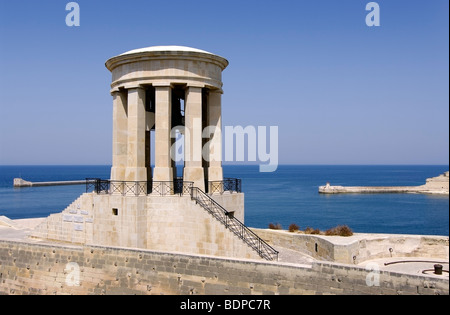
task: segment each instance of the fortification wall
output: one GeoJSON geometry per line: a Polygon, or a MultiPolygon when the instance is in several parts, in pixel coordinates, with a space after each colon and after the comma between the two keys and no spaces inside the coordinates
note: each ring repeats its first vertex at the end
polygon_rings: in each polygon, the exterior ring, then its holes
{"type": "MultiPolygon", "coordinates": [[[[78,198],[61,213],[51,215],[38,226],[32,234],[34,238],[77,244],[90,244],[148,249],[230,257],[260,259],[259,255],[238,237],[204,209],[193,201],[189,195],[160,196],[156,195],[140,196],[131,196],[85,193],[78,198]]],[[[240,193],[213,195],[213,198],[225,206],[228,211],[233,211],[236,217],[243,221],[244,213],[244,194],[240,193]]]]}
{"type": "Polygon", "coordinates": [[[316,259],[349,264],[359,263],[377,258],[398,257],[408,257],[439,258],[448,261],[449,257],[449,237],[445,236],[409,235],[385,234],[367,234],[357,233],[349,237],[316,235],[292,233],[287,231],[263,229],[256,229],[251,229],[263,239],[271,244],[298,251],[308,255],[316,259]]]}
{"type": "Polygon", "coordinates": [[[333,263],[315,263],[310,266],[284,264],[253,260],[239,260],[205,256],[158,252],[146,250],[93,246],[48,245],[9,241],[0,241],[0,294],[184,294],[212,294],[216,295],[239,294],[431,294],[449,294],[449,280],[423,276],[417,276],[388,272],[381,272],[379,286],[368,286],[366,280],[369,274],[366,269],[349,265],[333,263]]]}

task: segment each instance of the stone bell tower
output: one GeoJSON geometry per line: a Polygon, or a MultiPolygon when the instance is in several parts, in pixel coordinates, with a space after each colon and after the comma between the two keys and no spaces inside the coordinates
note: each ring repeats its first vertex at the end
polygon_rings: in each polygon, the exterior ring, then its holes
{"type": "Polygon", "coordinates": [[[171,182],[176,176],[175,164],[171,150],[174,140],[173,128],[177,128],[185,136],[183,180],[193,182],[195,187],[208,191],[208,181],[223,181],[223,174],[221,160],[221,119],[222,71],[228,66],[228,61],[221,57],[205,51],[186,47],[174,46],[158,46],[133,50],[112,58],[106,62],[106,66],[112,73],[111,93],[113,97],[113,163],[111,171],[111,180],[144,182],[149,181],[164,181],[171,182]],[[150,134],[153,130],[155,134],[155,148],[150,147],[150,134]],[[155,150],[154,170],[151,169],[151,150],[155,150]]]}
{"type": "Polygon", "coordinates": [[[86,192],[64,210],[47,218],[33,233],[34,237],[73,243],[140,248],[150,250],[180,252],[231,257],[263,258],[270,260],[277,259],[278,252],[244,225],[244,195],[241,190],[241,179],[224,178],[222,167],[221,101],[222,91],[222,71],[229,65],[226,59],[202,50],[177,46],[159,46],[133,50],[112,58],[105,63],[112,74],[111,93],[113,97],[113,160],[110,179],[86,179],[86,192]],[[184,163],[181,178],[177,177],[174,149],[176,133],[184,134],[184,163]],[[154,167],[151,158],[153,151],[155,156],[154,167]],[[152,131],[155,140],[152,148],[152,131]]]}

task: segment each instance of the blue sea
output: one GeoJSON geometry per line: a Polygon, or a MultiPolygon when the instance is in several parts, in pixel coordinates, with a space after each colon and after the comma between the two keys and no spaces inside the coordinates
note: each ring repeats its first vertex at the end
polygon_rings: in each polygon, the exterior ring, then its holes
{"type": "MultiPolygon", "coordinates": [[[[275,173],[259,173],[259,166],[224,165],[225,177],[242,178],[242,189],[245,194],[245,224],[250,227],[267,228],[269,223],[280,223],[286,230],[291,223],[296,223],[302,229],[309,227],[324,230],[342,224],[348,225],[354,232],[437,235],[449,236],[449,197],[415,194],[376,194],[322,195],[318,193],[318,187],[328,182],[334,185],[359,186],[411,186],[424,184],[427,178],[437,176],[450,169],[448,165],[438,166],[342,166],[280,165],[275,173]]],[[[88,177],[109,179],[110,166],[0,166],[0,214],[14,219],[44,217],[54,213],[60,212],[85,191],[85,185],[20,188],[13,188],[13,178],[20,177],[29,181],[50,181],[81,180],[88,177]]]]}

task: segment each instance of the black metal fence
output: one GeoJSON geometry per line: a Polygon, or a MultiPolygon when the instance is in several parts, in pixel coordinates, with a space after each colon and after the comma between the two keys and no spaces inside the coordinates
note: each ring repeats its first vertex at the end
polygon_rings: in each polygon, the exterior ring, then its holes
{"type": "MultiPolygon", "coordinates": [[[[131,195],[138,196],[152,194],[157,194],[162,196],[178,194],[181,195],[190,194],[191,187],[193,187],[193,182],[187,182],[182,179],[184,178],[177,178],[172,181],[123,181],[105,180],[97,178],[86,178],[86,192],[95,192],[98,194],[110,194],[131,195]]],[[[233,178],[226,178],[222,181],[212,181],[208,182],[209,186],[207,191],[211,194],[218,193],[222,194],[225,192],[235,192],[240,193],[242,189],[241,179],[233,178]]]]}
{"type": "Polygon", "coordinates": [[[189,182],[183,181],[184,180],[179,178],[177,179],[176,179],[172,182],[166,182],[162,181],[152,182],[151,187],[152,185],[152,189],[151,189],[153,194],[157,194],[162,196],[169,195],[179,194],[180,196],[185,195],[189,195],[193,186],[193,182],[189,182]]]}
{"type": "Polygon", "coordinates": [[[90,192],[92,191],[97,193],[98,194],[105,193],[109,192],[109,182],[108,180],[104,180],[97,178],[86,178],[86,192],[90,192]]]}
{"type": "Polygon", "coordinates": [[[235,192],[239,193],[242,192],[242,184],[241,179],[233,178],[224,178],[224,180],[222,181],[209,181],[209,183],[208,192],[211,194],[215,193],[219,193],[221,194],[228,191],[229,192],[235,192]]]}
{"type": "Polygon", "coordinates": [[[182,179],[178,178],[172,181],[122,181],[104,180],[96,178],[86,178],[86,192],[94,192],[98,194],[122,195],[141,196],[152,194],[163,196],[170,195],[187,195],[191,194],[191,189],[193,186],[193,182],[187,182],[182,179]]]}

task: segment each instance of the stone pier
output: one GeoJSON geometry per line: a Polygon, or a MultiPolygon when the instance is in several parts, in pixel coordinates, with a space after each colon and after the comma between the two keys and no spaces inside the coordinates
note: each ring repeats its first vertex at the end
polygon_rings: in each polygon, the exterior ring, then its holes
{"type": "Polygon", "coordinates": [[[418,186],[333,186],[328,183],[324,186],[319,186],[319,193],[326,194],[347,194],[356,193],[361,194],[368,193],[366,194],[387,193],[417,193],[428,194],[445,195],[449,195],[449,173],[448,171],[443,174],[439,176],[427,179],[426,184],[418,186]]]}

